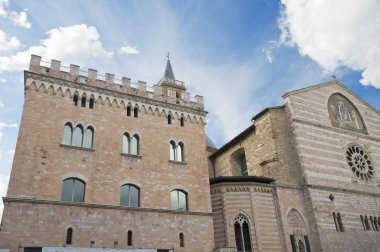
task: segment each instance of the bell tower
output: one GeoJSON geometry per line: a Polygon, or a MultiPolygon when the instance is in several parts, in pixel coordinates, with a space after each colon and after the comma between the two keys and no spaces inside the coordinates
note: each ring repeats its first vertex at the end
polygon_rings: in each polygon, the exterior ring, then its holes
{"type": "Polygon", "coordinates": [[[170,60],[170,54],[168,51],[167,56],[167,62],[165,71],[164,75],[158,83],[157,86],[161,86],[163,95],[165,95],[179,99],[183,99],[186,94],[186,88],[183,81],[180,81],[175,79],[170,60]]]}

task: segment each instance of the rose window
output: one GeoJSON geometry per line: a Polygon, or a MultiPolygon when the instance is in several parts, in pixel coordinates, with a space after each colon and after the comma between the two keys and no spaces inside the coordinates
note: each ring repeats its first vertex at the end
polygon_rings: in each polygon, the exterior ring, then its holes
{"type": "Polygon", "coordinates": [[[374,169],[368,153],[361,147],[357,145],[350,145],[347,147],[346,154],[346,159],[350,168],[356,177],[365,182],[371,181],[374,175],[374,169]]]}

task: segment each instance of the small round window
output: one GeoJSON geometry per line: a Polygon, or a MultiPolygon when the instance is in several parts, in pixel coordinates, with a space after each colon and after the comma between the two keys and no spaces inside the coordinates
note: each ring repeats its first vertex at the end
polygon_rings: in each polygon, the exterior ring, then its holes
{"type": "Polygon", "coordinates": [[[357,178],[361,180],[361,181],[368,182],[372,180],[374,175],[374,170],[371,159],[370,160],[369,154],[360,146],[355,144],[351,144],[347,146],[346,155],[346,159],[351,170],[357,178]]]}

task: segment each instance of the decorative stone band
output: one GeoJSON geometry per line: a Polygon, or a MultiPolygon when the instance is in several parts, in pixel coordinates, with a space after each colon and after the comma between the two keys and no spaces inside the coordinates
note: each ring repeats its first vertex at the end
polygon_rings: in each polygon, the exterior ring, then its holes
{"type": "Polygon", "coordinates": [[[224,192],[259,192],[270,193],[274,193],[275,184],[261,184],[256,182],[252,182],[232,183],[225,182],[223,183],[215,184],[211,185],[211,194],[216,194],[224,192]]]}
{"type": "Polygon", "coordinates": [[[72,97],[75,93],[80,97],[84,95],[89,98],[93,97],[95,101],[101,101],[102,105],[108,100],[110,104],[117,107],[121,106],[125,108],[129,105],[133,107],[137,107],[148,112],[167,115],[170,113],[179,119],[183,115],[187,122],[198,123],[205,123],[205,117],[208,113],[198,106],[188,107],[176,104],[167,103],[167,102],[130,94],[123,93],[102,88],[85,85],[81,85],[74,82],[67,81],[52,77],[40,75],[35,73],[25,71],[25,89],[29,89],[32,85],[38,90],[42,89],[46,92],[51,88],[54,94],[61,92],[63,97],[68,94],[72,97]]]}
{"type": "Polygon", "coordinates": [[[3,197],[3,203],[24,203],[37,204],[50,205],[71,206],[88,208],[109,209],[140,212],[150,212],[167,213],[185,215],[212,216],[212,213],[206,212],[184,211],[173,210],[167,209],[143,208],[128,207],[116,205],[97,204],[93,203],[71,202],[65,202],[52,200],[48,200],[36,199],[32,197],[3,197]]]}
{"type": "Polygon", "coordinates": [[[299,119],[292,119],[293,122],[303,124],[312,126],[324,129],[326,129],[340,133],[341,133],[357,137],[359,137],[375,141],[380,141],[380,138],[375,137],[371,136],[361,133],[347,130],[331,126],[322,125],[317,123],[306,121],[299,119]]]}

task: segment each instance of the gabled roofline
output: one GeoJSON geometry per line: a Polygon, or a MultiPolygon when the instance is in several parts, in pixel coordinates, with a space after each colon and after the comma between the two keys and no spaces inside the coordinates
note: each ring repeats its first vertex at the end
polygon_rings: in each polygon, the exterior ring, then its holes
{"type": "Polygon", "coordinates": [[[331,81],[315,85],[303,88],[302,88],[287,92],[286,93],[282,95],[283,100],[291,95],[297,94],[308,91],[313,90],[318,88],[336,84],[343,88],[345,90],[353,96],[355,97],[363,103],[370,108],[375,112],[380,115],[380,111],[378,110],[370,104],[355,93],[348,88],[342,83],[338,80],[335,80],[331,81]]]}
{"type": "Polygon", "coordinates": [[[284,103],[283,105],[268,107],[264,109],[254,116],[252,117],[251,121],[257,120],[260,117],[269,111],[269,110],[276,109],[284,108],[285,107],[284,103]]]}
{"type": "MultiPolygon", "coordinates": [[[[213,159],[220,155],[222,153],[232,145],[234,144],[244,137],[250,132],[255,130],[255,125],[253,124],[247,128],[235,137],[225,144],[212,154],[208,157],[211,159],[213,159]]],[[[286,105],[282,105],[278,106],[268,107],[261,111],[252,118],[252,121],[256,120],[258,118],[268,112],[269,110],[276,109],[284,108],[285,106],[286,105]]]]}
{"type": "Polygon", "coordinates": [[[238,141],[242,138],[244,137],[249,133],[255,130],[255,125],[253,124],[247,128],[235,137],[221,147],[208,157],[211,159],[213,159],[220,155],[222,153],[232,145],[238,141]]]}

